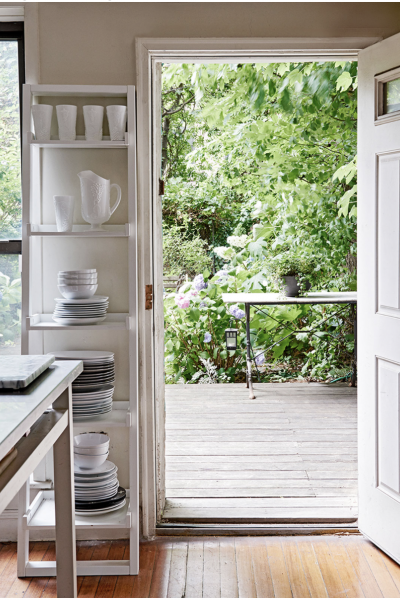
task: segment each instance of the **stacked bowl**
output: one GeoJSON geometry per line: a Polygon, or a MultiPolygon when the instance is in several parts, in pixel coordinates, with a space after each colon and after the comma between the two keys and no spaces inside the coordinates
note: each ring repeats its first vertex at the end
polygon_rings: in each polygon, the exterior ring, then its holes
{"type": "Polygon", "coordinates": [[[74,464],[85,469],[90,469],[101,466],[107,459],[109,452],[109,447],[110,439],[106,434],[98,433],[86,433],[74,437],[74,464]]]}
{"type": "Polygon", "coordinates": [[[84,270],[64,271],[60,271],[58,274],[58,288],[61,294],[68,299],[86,299],[92,297],[95,293],[98,287],[97,280],[97,273],[96,269],[82,269],[84,270]]]}
{"type": "Polygon", "coordinates": [[[109,438],[106,434],[94,433],[84,433],[74,437],[74,469],[75,491],[75,510],[77,515],[100,515],[117,510],[126,504],[126,490],[119,486],[117,475],[118,470],[115,464],[107,460],[109,449],[109,438]]]}

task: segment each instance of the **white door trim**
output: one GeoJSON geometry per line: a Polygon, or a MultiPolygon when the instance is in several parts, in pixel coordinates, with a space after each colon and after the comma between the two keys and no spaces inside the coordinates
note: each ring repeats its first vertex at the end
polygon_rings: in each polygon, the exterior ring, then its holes
{"type": "MultiPolygon", "coordinates": [[[[139,356],[140,442],[140,459],[142,518],[142,532],[145,539],[155,536],[157,517],[157,473],[159,469],[160,446],[157,449],[156,428],[157,416],[155,398],[160,377],[155,378],[154,367],[155,356],[154,339],[154,323],[160,320],[160,315],[145,309],[145,284],[152,284],[155,291],[157,282],[153,281],[153,246],[154,226],[153,222],[152,125],[152,73],[154,64],[162,62],[221,62],[234,59],[243,62],[263,61],[270,62],[301,60],[356,60],[359,51],[378,42],[382,38],[354,38],[200,38],[137,38],[136,43],[137,92],[137,145],[138,193],[137,197],[138,233],[138,330],[139,356]]],[[[163,410],[161,403],[157,403],[158,410],[163,410]]],[[[154,311],[159,303],[156,298],[154,311]]]]}

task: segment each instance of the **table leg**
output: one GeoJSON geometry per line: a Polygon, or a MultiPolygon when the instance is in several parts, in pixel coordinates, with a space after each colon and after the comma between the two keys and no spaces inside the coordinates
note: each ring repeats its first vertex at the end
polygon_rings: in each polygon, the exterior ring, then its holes
{"type": "Polygon", "coordinates": [[[69,408],[69,424],[54,445],[54,478],[55,500],[56,550],[57,592],[57,597],[62,598],[77,597],[76,556],[75,523],[75,513],[73,467],[73,435],[71,385],[61,395],[52,406],[57,409],[64,409],[69,408]]]}
{"type": "Polygon", "coordinates": [[[25,529],[23,525],[23,517],[27,512],[30,502],[30,482],[28,479],[19,491],[18,498],[18,533],[17,556],[17,577],[26,577],[26,565],[29,560],[29,530],[25,529]]]}
{"type": "Polygon", "coordinates": [[[351,387],[355,387],[357,379],[357,311],[353,304],[352,306],[353,325],[354,339],[354,349],[352,366],[351,387]]]}
{"type": "Polygon", "coordinates": [[[245,304],[246,325],[247,347],[247,386],[249,389],[249,399],[255,399],[252,383],[252,369],[251,350],[250,327],[250,304],[245,304]]]}

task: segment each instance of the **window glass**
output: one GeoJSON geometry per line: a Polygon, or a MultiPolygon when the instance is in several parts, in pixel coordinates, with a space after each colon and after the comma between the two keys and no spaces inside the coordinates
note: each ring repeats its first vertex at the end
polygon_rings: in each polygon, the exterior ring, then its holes
{"type": "Polygon", "coordinates": [[[11,354],[20,354],[21,350],[21,283],[19,265],[19,255],[14,255],[0,254],[0,355],[11,354]]]}
{"type": "Polygon", "coordinates": [[[0,239],[21,239],[21,169],[20,136],[19,80],[18,59],[18,41],[0,41],[0,239]]]}
{"type": "Polygon", "coordinates": [[[400,77],[384,84],[384,114],[389,114],[400,110],[400,77]]]}

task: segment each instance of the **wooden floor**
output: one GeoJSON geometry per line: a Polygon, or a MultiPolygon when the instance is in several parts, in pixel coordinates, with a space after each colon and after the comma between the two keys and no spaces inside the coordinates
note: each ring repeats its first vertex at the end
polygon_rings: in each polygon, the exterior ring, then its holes
{"type": "Polygon", "coordinates": [[[357,390],[344,385],[308,384],[255,384],[256,400],[249,400],[245,384],[195,385],[166,385],[166,503],[163,520],[169,521],[206,523],[227,521],[260,523],[299,522],[352,522],[357,516],[357,390]]]}
{"type": "MultiPolygon", "coordinates": [[[[78,597],[155,598],[207,598],[332,597],[377,597],[400,598],[400,567],[360,535],[347,537],[331,536],[230,538],[165,538],[141,544],[139,576],[78,577],[78,597]]],[[[56,578],[16,579],[16,544],[0,545],[0,597],[23,598],[56,598],[56,578]]],[[[78,542],[78,556],[79,560],[118,559],[129,557],[129,548],[126,541],[111,542],[78,542]]],[[[31,560],[54,560],[54,544],[46,542],[31,543],[31,560]]]]}

